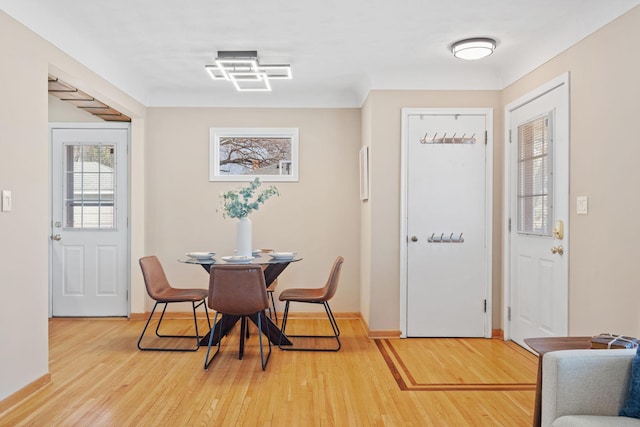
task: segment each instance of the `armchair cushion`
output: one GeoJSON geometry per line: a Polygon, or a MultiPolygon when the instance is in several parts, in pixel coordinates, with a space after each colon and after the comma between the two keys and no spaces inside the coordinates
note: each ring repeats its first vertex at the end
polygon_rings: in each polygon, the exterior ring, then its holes
{"type": "Polygon", "coordinates": [[[629,389],[629,394],[624,406],[618,415],[629,417],[640,418],[640,346],[638,349],[632,363],[631,377],[629,389]]]}
{"type": "Polygon", "coordinates": [[[593,415],[567,415],[556,419],[552,425],[552,427],[638,427],[638,420],[624,417],[599,416],[593,415]]]}
{"type": "Polygon", "coordinates": [[[607,427],[621,425],[640,425],[640,420],[617,416],[626,401],[630,382],[632,361],[635,355],[635,350],[585,350],[550,351],[543,356],[542,401],[542,410],[541,419],[543,427],[603,425],[607,427]]]}

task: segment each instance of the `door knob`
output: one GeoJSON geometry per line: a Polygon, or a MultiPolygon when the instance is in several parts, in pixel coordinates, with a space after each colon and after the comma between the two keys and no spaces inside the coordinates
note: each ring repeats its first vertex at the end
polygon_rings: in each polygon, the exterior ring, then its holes
{"type": "Polygon", "coordinates": [[[418,240],[419,239],[415,236],[412,236],[411,239],[412,242],[417,242],[418,240]]]}
{"type": "Polygon", "coordinates": [[[563,255],[564,251],[563,247],[561,245],[559,246],[555,246],[551,248],[551,250],[552,254],[556,254],[563,255]]]}
{"type": "Polygon", "coordinates": [[[51,239],[56,241],[60,241],[62,238],[60,234],[55,234],[57,235],[53,235],[52,234],[51,239]]]}

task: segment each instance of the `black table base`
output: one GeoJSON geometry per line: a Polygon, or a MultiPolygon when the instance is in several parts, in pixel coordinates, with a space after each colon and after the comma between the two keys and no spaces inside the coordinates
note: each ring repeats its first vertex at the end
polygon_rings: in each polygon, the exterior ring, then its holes
{"type": "MultiPolygon", "coordinates": [[[[236,323],[240,320],[241,316],[231,315],[221,315],[213,335],[212,345],[217,345],[219,339],[227,335],[232,330],[236,323]]],[[[280,341],[281,329],[266,316],[264,316],[262,322],[262,332],[268,337],[272,344],[278,345],[280,341]]],[[[210,330],[200,341],[200,346],[208,346],[211,332],[210,330]]],[[[257,326],[258,322],[258,315],[254,314],[247,317],[257,326]]],[[[281,345],[292,345],[291,341],[285,336],[283,336],[281,345]]]]}

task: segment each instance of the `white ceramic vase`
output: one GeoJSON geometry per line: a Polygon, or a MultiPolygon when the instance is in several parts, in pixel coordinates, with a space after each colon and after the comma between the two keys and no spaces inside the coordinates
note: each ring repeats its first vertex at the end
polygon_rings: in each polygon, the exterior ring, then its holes
{"type": "Polygon", "coordinates": [[[236,248],[238,256],[252,256],[252,222],[247,216],[240,218],[237,224],[237,239],[236,248]]]}

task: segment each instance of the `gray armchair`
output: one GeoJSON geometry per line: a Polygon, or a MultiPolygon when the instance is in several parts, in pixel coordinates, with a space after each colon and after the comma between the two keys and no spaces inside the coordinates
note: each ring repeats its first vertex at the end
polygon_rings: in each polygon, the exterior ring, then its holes
{"type": "Polygon", "coordinates": [[[546,353],[543,358],[542,395],[542,408],[541,421],[542,427],[589,427],[604,426],[609,427],[626,426],[640,426],[640,419],[617,416],[626,401],[629,389],[632,361],[637,351],[633,350],[576,350],[558,351],[546,353]]]}

